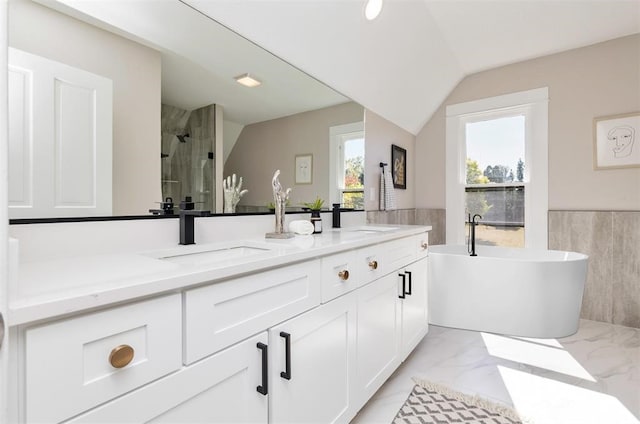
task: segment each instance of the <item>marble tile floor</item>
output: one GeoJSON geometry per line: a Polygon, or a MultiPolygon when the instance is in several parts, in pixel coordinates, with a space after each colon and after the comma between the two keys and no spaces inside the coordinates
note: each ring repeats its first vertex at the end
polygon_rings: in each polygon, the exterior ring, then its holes
{"type": "Polygon", "coordinates": [[[493,334],[431,326],[428,334],[413,352],[354,418],[352,424],[390,423],[414,386],[413,377],[426,379],[468,394],[480,396],[515,408],[520,416],[536,424],[548,423],[557,424],[609,424],[640,423],[640,329],[581,319],[579,331],[571,336],[558,339],[526,339],[493,334]]]}

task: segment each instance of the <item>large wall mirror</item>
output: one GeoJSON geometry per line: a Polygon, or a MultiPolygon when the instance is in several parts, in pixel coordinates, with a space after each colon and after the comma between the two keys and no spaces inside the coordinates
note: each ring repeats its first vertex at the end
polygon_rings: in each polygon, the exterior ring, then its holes
{"type": "Polygon", "coordinates": [[[280,168],[282,185],[293,188],[290,206],[295,207],[319,197],[329,204],[336,202],[361,209],[364,192],[364,108],[221,25],[198,10],[197,2],[171,0],[153,1],[9,0],[9,142],[10,146],[9,189],[10,219],[148,215],[166,197],[173,197],[176,204],[187,194],[199,203],[198,208],[223,212],[223,179],[233,174],[243,177],[244,188],[248,189],[238,206],[238,212],[266,211],[272,198],[270,181],[274,171],[280,168]],[[247,73],[262,83],[252,88],[241,85],[234,79],[247,73]]]}

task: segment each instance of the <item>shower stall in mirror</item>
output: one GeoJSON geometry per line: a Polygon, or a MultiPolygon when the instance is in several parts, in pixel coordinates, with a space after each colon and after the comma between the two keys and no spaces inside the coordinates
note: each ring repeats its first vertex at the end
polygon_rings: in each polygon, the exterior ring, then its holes
{"type": "Polygon", "coordinates": [[[196,205],[196,209],[215,211],[216,188],[215,179],[215,157],[216,133],[215,104],[192,110],[186,110],[162,103],[161,114],[162,138],[161,161],[162,195],[164,199],[171,198],[176,205],[187,196],[191,196],[196,205]]]}

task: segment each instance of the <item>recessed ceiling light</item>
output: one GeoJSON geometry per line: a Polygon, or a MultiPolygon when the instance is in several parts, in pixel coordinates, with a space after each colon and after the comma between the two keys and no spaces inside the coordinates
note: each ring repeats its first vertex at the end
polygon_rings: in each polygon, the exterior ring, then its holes
{"type": "Polygon", "coordinates": [[[382,9],[383,4],[383,0],[368,0],[365,7],[365,16],[367,20],[374,20],[380,13],[382,9]]]}
{"type": "Polygon", "coordinates": [[[247,87],[256,87],[260,85],[261,85],[261,81],[258,80],[253,77],[250,76],[249,73],[245,73],[234,78],[238,83],[243,85],[247,87]]]}

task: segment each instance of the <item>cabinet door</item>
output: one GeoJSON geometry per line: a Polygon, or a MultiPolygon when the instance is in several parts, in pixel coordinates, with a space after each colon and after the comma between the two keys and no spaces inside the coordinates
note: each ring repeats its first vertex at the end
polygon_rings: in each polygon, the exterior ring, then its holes
{"type": "Polygon", "coordinates": [[[257,343],[267,345],[267,332],[260,334],[216,354],[163,379],[157,381],[70,421],[70,423],[119,423],[123,422],[182,423],[267,423],[268,415],[268,396],[257,391],[258,386],[264,387],[263,374],[262,352],[257,343]]]}
{"type": "Polygon", "coordinates": [[[399,272],[400,285],[399,289],[402,293],[403,279],[405,290],[401,300],[402,308],[401,355],[403,361],[426,334],[428,330],[427,301],[427,259],[424,258],[408,266],[403,270],[399,272]]]}
{"type": "Polygon", "coordinates": [[[400,314],[401,305],[397,297],[397,274],[392,273],[358,290],[357,295],[357,360],[355,366],[357,375],[355,396],[359,407],[367,401],[394,371],[399,364],[400,314]]]}
{"type": "Polygon", "coordinates": [[[353,365],[355,361],[355,293],[350,293],[269,330],[270,350],[269,355],[270,365],[269,414],[271,423],[331,423],[348,422],[353,416],[355,412],[350,396],[351,384],[354,380],[353,365]]]}

